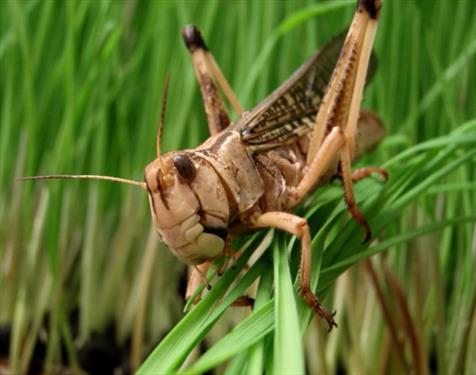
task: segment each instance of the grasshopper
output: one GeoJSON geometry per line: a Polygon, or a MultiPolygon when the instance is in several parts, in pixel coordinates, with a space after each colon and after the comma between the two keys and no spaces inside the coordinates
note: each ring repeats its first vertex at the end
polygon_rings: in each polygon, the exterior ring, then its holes
{"type": "Polygon", "coordinates": [[[358,0],[357,9],[347,33],[336,37],[326,44],[265,100],[248,113],[244,111],[205,43],[198,29],[192,25],[186,26],[181,33],[191,56],[193,65],[200,87],[211,135],[205,142],[196,148],[161,154],[160,143],[165,111],[168,79],[165,84],[160,125],[157,135],[157,158],[145,167],[144,183],[115,177],[88,175],[60,175],[25,177],[20,179],[51,179],[55,178],[100,179],[137,185],[147,191],[154,225],[162,240],[179,259],[194,268],[189,284],[188,296],[197,285],[197,280],[207,283],[205,276],[210,263],[221,258],[227,259],[233,256],[229,245],[231,236],[244,230],[253,230],[272,227],[288,232],[298,237],[301,243],[300,291],[305,302],[332,327],[337,326],[331,313],[325,309],[310,288],[311,256],[310,231],[306,220],[289,212],[302,201],[313,188],[338,174],[342,177],[345,201],[351,216],[365,228],[365,242],[371,238],[371,230],[365,218],[355,203],[352,187],[354,182],[375,172],[387,178],[385,170],[374,167],[364,168],[351,172],[351,162],[378,144],[385,132],[378,117],[370,112],[359,111],[381,5],[380,0],[358,0]],[[239,116],[236,122],[232,123],[225,107],[219,87],[239,116]]]}

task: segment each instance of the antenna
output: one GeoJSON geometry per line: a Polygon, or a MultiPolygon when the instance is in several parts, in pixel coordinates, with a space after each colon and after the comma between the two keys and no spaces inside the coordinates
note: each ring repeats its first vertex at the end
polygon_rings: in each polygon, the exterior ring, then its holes
{"type": "Polygon", "coordinates": [[[164,173],[164,167],[161,158],[161,151],[160,147],[161,143],[161,137],[164,124],[165,113],[167,104],[167,99],[170,76],[167,72],[164,82],[163,94],[162,101],[162,105],[160,117],[160,122],[159,127],[157,132],[156,145],[156,150],[157,156],[159,163],[160,170],[164,173]]]}
{"type": "Polygon", "coordinates": [[[16,178],[16,181],[42,180],[53,179],[84,179],[103,180],[120,183],[123,183],[132,185],[137,186],[147,191],[147,187],[145,182],[138,181],[116,177],[109,176],[93,175],[47,175],[45,176],[32,176],[22,177],[16,178]]]}

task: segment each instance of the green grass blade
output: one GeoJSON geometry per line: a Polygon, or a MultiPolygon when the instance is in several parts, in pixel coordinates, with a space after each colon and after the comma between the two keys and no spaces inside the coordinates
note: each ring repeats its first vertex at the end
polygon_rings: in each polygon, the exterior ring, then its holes
{"type": "Polygon", "coordinates": [[[251,316],[244,320],[229,333],[219,341],[203,355],[189,368],[183,371],[187,374],[199,374],[211,369],[237,354],[245,350],[255,343],[259,341],[274,328],[274,317],[273,313],[274,307],[273,302],[270,301],[258,310],[253,312],[251,316]]]}
{"type": "Polygon", "coordinates": [[[277,374],[304,374],[304,361],[302,347],[302,340],[294,292],[293,283],[291,279],[289,264],[286,248],[277,244],[273,247],[273,255],[275,282],[275,320],[276,322],[274,344],[274,361],[273,372],[277,374]]]}
{"type": "Polygon", "coordinates": [[[153,352],[149,356],[137,372],[140,374],[148,374],[160,372],[167,373],[178,369],[188,354],[199,341],[209,330],[224,311],[229,306],[245,291],[264,269],[264,262],[258,262],[250,268],[245,275],[225,298],[221,300],[232,282],[243,268],[250,256],[252,247],[249,247],[246,251],[239,259],[236,268],[228,270],[220,279],[203,300],[198,303],[174,328],[153,352]]]}

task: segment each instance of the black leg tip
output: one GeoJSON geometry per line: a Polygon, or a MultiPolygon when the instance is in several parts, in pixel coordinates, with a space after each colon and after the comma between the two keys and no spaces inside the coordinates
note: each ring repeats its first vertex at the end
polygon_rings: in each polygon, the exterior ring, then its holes
{"type": "Polygon", "coordinates": [[[334,327],[337,328],[338,328],[338,326],[336,322],[334,321],[330,322],[328,322],[329,328],[328,327],[328,332],[331,332],[334,327]]]}
{"type": "Polygon", "coordinates": [[[367,11],[372,19],[376,19],[378,18],[381,6],[381,0],[359,0],[358,3],[358,7],[362,7],[363,9],[367,11]]]}
{"type": "Polygon", "coordinates": [[[182,30],[182,36],[185,43],[191,53],[197,49],[202,49],[207,50],[206,45],[198,28],[194,25],[186,25],[182,30]]]}
{"type": "Polygon", "coordinates": [[[368,222],[364,219],[363,221],[360,221],[360,223],[363,227],[365,231],[365,235],[363,239],[362,244],[363,245],[367,244],[372,238],[372,231],[370,226],[368,222]]]}
{"type": "Polygon", "coordinates": [[[372,238],[372,233],[370,229],[371,228],[366,228],[366,233],[364,238],[362,242],[363,245],[367,244],[372,238]]]}
{"type": "Polygon", "coordinates": [[[336,316],[336,311],[331,312],[333,313],[328,314],[330,315],[326,318],[326,320],[328,324],[328,332],[331,332],[334,327],[337,328],[338,328],[338,326],[334,319],[335,314],[336,316]]]}

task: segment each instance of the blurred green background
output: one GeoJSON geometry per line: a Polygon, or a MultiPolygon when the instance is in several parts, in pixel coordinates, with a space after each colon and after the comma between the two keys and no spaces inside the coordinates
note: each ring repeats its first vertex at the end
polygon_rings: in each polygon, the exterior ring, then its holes
{"type": "MultiPolygon", "coordinates": [[[[348,26],[355,8],[354,1],[79,1],[4,0],[0,4],[0,321],[9,350],[7,365],[14,373],[25,373],[36,357],[49,373],[64,366],[78,368],[78,349],[106,330],[120,348],[132,349],[135,367],[182,316],[185,269],[160,243],[151,225],[146,194],[136,188],[103,182],[66,182],[14,183],[16,176],[63,173],[100,174],[142,179],[144,166],[154,158],[163,82],[167,72],[171,77],[163,141],[164,151],[196,146],[208,136],[206,122],[190,59],[179,32],[189,22],[197,25],[244,108],[251,109],[286,78],[325,41],[348,26]]],[[[378,73],[367,90],[363,106],[379,112],[389,132],[381,148],[364,163],[381,165],[403,151],[390,167],[391,181],[385,188],[402,198],[382,238],[397,240],[374,251],[393,250],[363,266],[353,267],[338,283],[327,304],[337,306],[339,329],[327,337],[318,319],[311,322],[302,347],[289,351],[291,370],[306,368],[309,372],[332,373],[339,369],[364,373],[414,369],[444,374],[476,372],[474,216],[475,211],[475,169],[476,65],[476,3],[472,1],[384,1],[375,48],[379,62],[378,73]],[[438,137],[437,145],[420,148],[405,156],[405,150],[438,137]],[[382,312],[385,299],[394,321],[392,326],[382,312]],[[404,195],[415,186],[422,187],[413,195],[404,195]],[[439,175],[453,161],[455,167],[439,175]],[[383,301],[375,292],[380,284],[383,301]],[[426,232],[414,231],[425,225],[426,232]]],[[[276,318],[276,330],[266,331],[258,342],[245,341],[239,351],[216,362],[208,361],[198,373],[236,355],[226,371],[240,373],[253,370],[286,370],[279,365],[280,343],[301,342],[300,332],[293,331],[294,339],[279,333],[280,312],[276,318]]],[[[186,354],[208,333],[205,344],[195,351],[197,357],[250,312],[243,309],[229,309],[210,333],[203,329],[197,337],[181,339],[186,354]]],[[[322,207],[312,232],[332,221],[339,229],[346,216],[336,221],[326,203],[340,201],[339,183],[323,189],[305,213],[322,207]]],[[[337,251],[323,260],[323,266],[348,260],[347,264],[323,281],[326,288],[352,263],[370,254],[362,246],[359,259],[337,251]]],[[[269,262],[264,290],[272,291],[273,269],[269,262]]],[[[361,235],[357,228],[342,248],[358,242],[361,235]]],[[[184,359],[178,355],[177,363],[167,369],[175,371],[184,359]]],[[[371,199],[362,187],[357,193],[371,199]]],[[[303,322],[303,332],[310,321],[309,315],[303,322]]],[[[293,288],[290,277],[284,284],[293,288]]],[[[383,185],[374,183],[375,192],[383,185]]]]}

